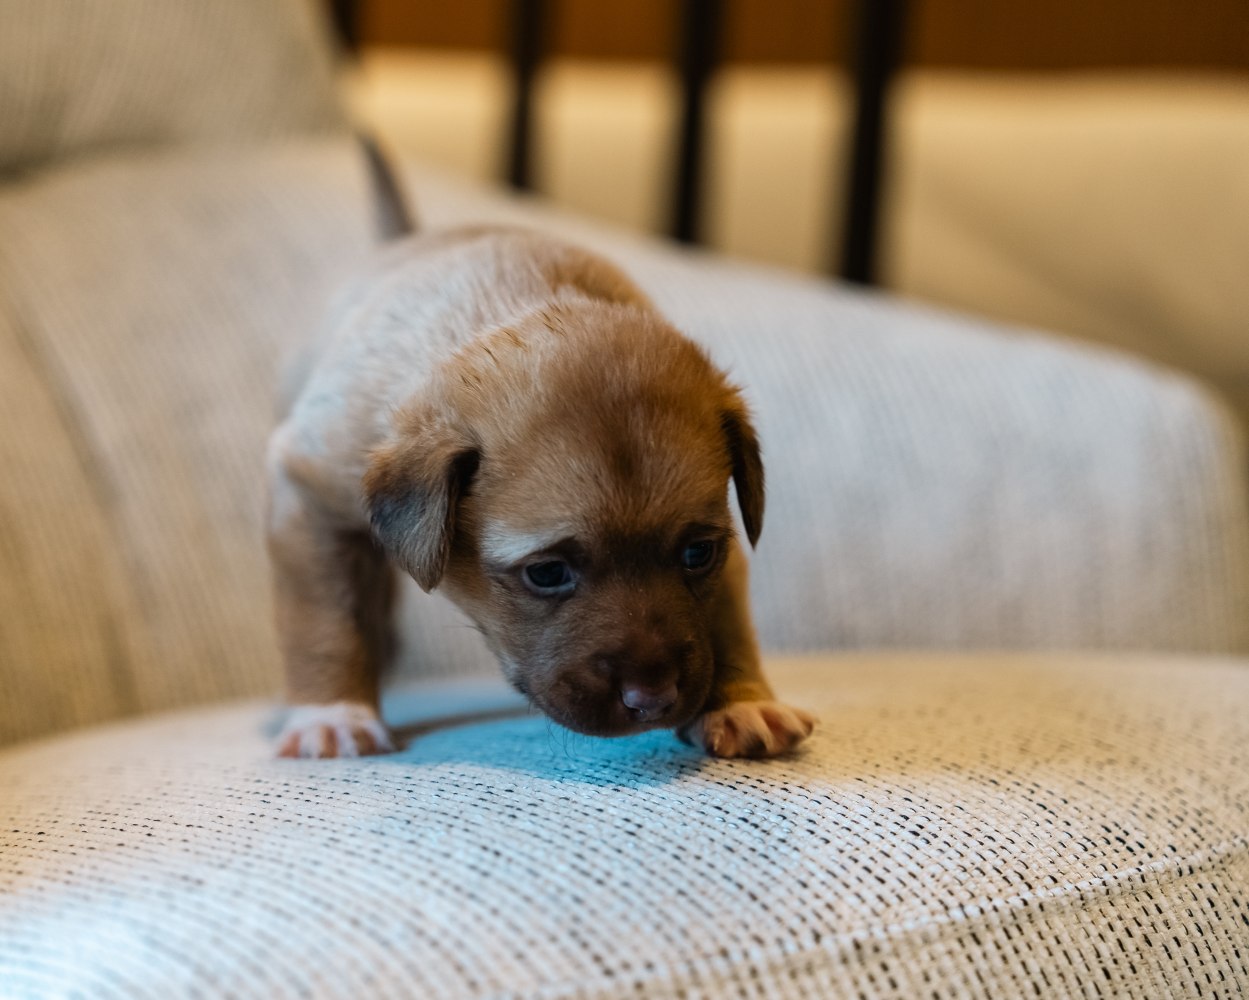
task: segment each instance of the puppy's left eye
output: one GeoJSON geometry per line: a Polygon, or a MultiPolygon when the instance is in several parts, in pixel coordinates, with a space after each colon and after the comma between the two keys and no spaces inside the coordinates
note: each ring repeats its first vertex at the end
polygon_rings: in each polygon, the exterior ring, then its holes
{"type": "Polygon", "coordinates": [[[691,573],[696,573],[708,569],[714,560],[717,550],[715,541],[709,540],[701,540],[687,545],[681,554],[681,561],[684,568],[691,573]]]}
{"type": "Polygon", "coordinates": [[[559,596],[571,592],[577,582],[569,563],[558,560],[551,560],[528,565],[523,569],[522,576],[527,588],[536,595],[546,597],[559,596]]]}

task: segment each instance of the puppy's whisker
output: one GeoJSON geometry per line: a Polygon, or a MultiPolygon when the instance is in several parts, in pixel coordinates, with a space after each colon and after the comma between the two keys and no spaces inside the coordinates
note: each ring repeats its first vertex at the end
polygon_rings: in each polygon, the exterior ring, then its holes
{"type": "Polygon", "coordinates": [[[554,722],[548,718],[546,721],[546,737],[549,749],[553,752],[557,749],[555,736],[556,732],[556,728],[554,722]]]}

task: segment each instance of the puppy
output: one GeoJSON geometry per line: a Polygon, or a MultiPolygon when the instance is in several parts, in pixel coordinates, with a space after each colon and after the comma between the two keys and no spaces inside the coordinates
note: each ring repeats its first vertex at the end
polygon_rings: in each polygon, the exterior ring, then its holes
{"type": "MultiPolygon", "coordinates": [[[[599,256],[536,232],[482,228],[404,237],[349,291],[268,450],[268,541],[291,712],[277,745],[282,756],[329,757],[388,752],[394,743],[378,716],[379,676],[393,648],[390,623],[396,569],[410,574],[425,591],[441,590],[474,621],[512,685],[557,723],[579,732],[610,737],[665,726],[718,757],[767,756],[791,750],[812,731],[813,716],[777,701],[763,675],[748,604],[747,565],[728,504],[731,479],[746,537],[753,546],[763,525],[764,481],[759,445],[742,397],[698,346],[671,327],[626,276],[599,256]]],[[[411,228],[383,162],[370,151],[386,230],[411,228]]]]}

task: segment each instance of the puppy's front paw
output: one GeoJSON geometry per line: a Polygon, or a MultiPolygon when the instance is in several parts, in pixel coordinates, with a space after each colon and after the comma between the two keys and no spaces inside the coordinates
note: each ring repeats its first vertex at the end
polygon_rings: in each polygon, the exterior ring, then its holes
{"type": "Polygon", "coordinates": [[[711,755],[726,758],[738,757],[759,758],[773,756],[790,751],[808,737],[817,722],[811,713],[771,700],[736,702],[701,715],[680,734],[690,742],[701,746],[711,755]]]}
{"type": "Polygon", "coordinates": [[[291,709],[277,741],[278,756],[292,758],[318,758],[351,757],[392,752],[395,748],[394,741],[374,709],[364,703],[338,702],[330,704],[297,706],[291,709]]]}

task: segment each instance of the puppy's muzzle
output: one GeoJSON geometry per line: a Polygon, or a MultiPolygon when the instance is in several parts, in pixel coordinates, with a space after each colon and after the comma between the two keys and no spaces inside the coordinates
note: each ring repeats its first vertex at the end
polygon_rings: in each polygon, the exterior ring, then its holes
{"type": "Polygon", "coordinates": [[[616,716],[626,727],[655,725],[671,721],[681,708],[684,683],[693,654],[693,643],[667,640],[654,634],[643,637],[633,636],[618,649],[597,658],[599,672],[606,675],[610,686],[608,697],[616,701],[616,716]]]}

